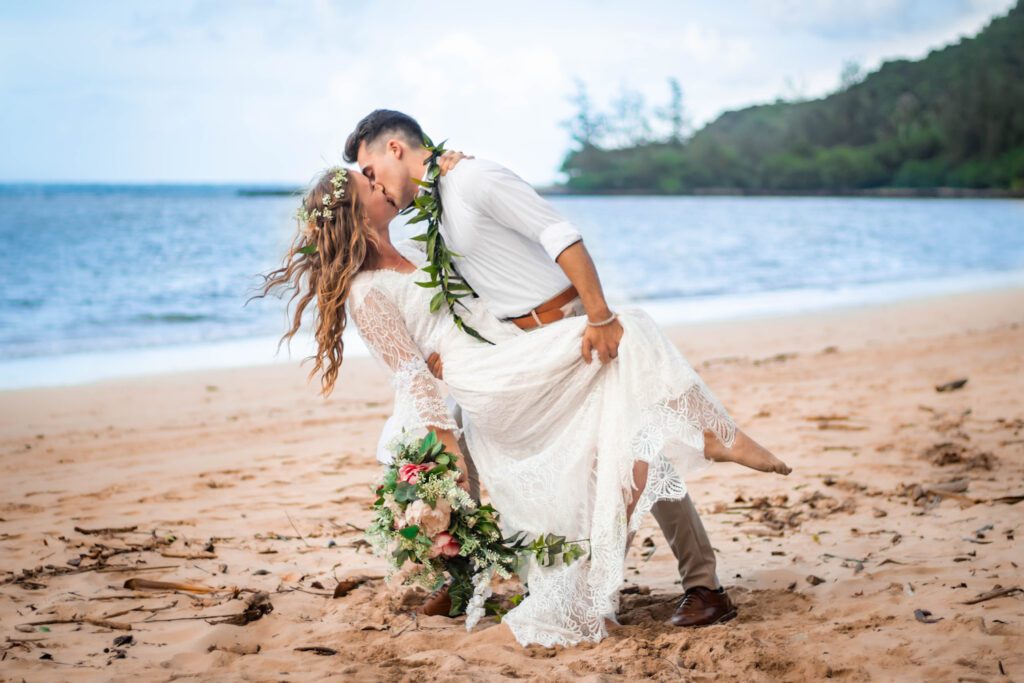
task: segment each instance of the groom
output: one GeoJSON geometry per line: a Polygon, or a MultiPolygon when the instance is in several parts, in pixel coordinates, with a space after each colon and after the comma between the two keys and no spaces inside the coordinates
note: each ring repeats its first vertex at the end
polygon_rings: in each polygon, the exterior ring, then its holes
{"type": "MultiPolygon", "coordinates": [[[[587,315],[588,321],[580,352],[587,363],[596,351],[602,364],[614,361],[623,330],[605,301],[597,271],[577,229],[557,213],[531,186],[507,169],[490,161],[465,159],[439,181],[443,208],[440,230],[448,249],[462,255],[457,264],[458,272],[485,300],[491,313],[528,331],[570,316],[587,315]]],[[[737,611],[716,577],[716,556],[689,495],[680,500],[661,500],[651,509],[676,557],[685,594],[670,621],[677,626],[702,626],[728,621],[737,611]]],[[[415,119],[394,110],[375,110],[361,120],[345,144],[344,157],[347,162],[357,162],[370,181],[379,184],[399,209],[410,206],[420,190],[416,181],[424,177],[430,152],[423,146],[424,133],[415,119]]],[[[447,593],[435,595],[423,611],[447,614],[447,593]]],[[[474,495],[479,498],[479,487],[472,458],[461,442],[474,495]]],[[[440,366],[436,358],[431,357],[432,370],[440,366]]]]}

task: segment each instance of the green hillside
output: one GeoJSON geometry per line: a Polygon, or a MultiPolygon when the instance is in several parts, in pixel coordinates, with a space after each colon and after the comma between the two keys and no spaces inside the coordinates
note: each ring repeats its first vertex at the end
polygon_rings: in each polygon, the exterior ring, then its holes
{"type": "Polygon", "coordinates": [[[769,192],[862,190],[872,188],[932,188],[939,187],[1024,189],[1024,8],[1018,3],[1007,15],[994,19],[979,35],[935,51],[920,61],[898,60],[884,63],[877,71],[839,91],[819,100],[768,104],[725,113],[688,138],[643,139],[625,148],[605,148],[598,131],[576,126],[578,147],[567,154],[563,166],[570,191],[679,193],[718,190],[769,192]]]}

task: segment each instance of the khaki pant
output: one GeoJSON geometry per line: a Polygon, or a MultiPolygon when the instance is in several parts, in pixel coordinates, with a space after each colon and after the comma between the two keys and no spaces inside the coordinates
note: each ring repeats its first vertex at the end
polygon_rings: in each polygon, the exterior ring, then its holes
{"type": "MultiPolygon", "coordinates": [[[[652,507],[652,513],[659,525],[675,557],[684,590],[700,586],[716,589],[720,586],[716,573],[716,557],[704,527],[689,495],[681,499],[659,501],[652,507]]],[[[472,497],[479,501],[480,495],[479,476],[464,438],[459,439],[459,446],[464,456],[472,497]]],[[[585,314],[580,298],[576,298],[561,308],[568,316],[585,314]]],[[[462,422],[461,407],[456,406],[454,418],[461,428],[462,422]]]]}

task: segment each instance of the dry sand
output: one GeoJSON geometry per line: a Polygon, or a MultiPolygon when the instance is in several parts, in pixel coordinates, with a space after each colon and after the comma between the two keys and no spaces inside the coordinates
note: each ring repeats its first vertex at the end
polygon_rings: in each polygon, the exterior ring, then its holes
{"type": "MultiPolygon", "coordinates": [[[[99,382],[88,386],[0,392],[2,472],[0,499],[0,680],[497,680],[820,680],[1024,681],[1024,595],[1012,591],[977,604],[964,604],[990,591],[1022,586],[1020,543],[1024,487],[1024,293],[1012,289],[791,318],[695,326],[673,330],[673,337],[741,424],[796,468],[788,479],[720,465],[689,484],[720,558],[719,573],[741,610],[736,621],[700,630],[679,630],[665,623],[681,593],[670,552],[651,521],[631,553],[621,615],[626,625],[602,643],[570,649],[520,648],[491,617],[467,635],[461,620],[411,615],[422,593],[389,589],[381,579],[383,564],[367,552],[357,530],[368,522],[375,440],[391,403],[385,375],[366,359],[351,359],[332,399],[320,399],[297,364],[99,382]],[[212,591],[125,588],[128,579],[186,583],[212,591]],[[369,576],[346,595],[333,598],[339,580],[369,576]],[[939,393],[934,386],[965,376],[962,389],[939,393]],[[210,623],[232,615],[246,625],[210,623]],[[266,591],[273,611],[252,597],[266,591]]],[[[497,590],[505,599],[517,591],[511,583],[497,590]]]]}

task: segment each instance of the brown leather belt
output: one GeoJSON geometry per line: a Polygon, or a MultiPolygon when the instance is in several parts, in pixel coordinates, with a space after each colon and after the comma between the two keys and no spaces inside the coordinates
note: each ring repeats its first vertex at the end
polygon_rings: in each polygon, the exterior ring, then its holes
{"type": "Polygon", "coordinates": [[[508,319],[517,325],[520,329],[529,330],[538,327],[538,318],[541,324],[549,324],[562,319],[565,314],[559,309],[579,296],[575,286],[570,286],[569,288],[533,309],[532,313],[517,317],[508,319]]]}

